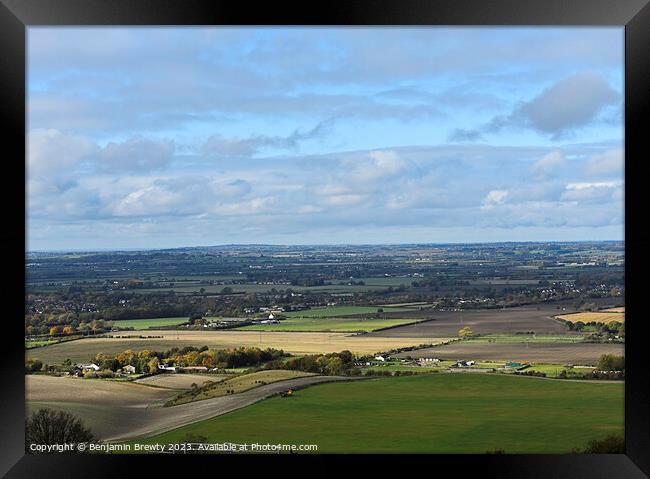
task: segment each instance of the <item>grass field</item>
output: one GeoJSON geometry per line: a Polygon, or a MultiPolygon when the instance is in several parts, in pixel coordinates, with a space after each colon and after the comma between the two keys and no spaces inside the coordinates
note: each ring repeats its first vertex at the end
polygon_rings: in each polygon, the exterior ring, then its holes
{"type": "Polygon", "coordinates": [[[350,318],[290,318],[282,321],[278,324],[257,324],[238,328],[239,330],[262,331],[302,331],[325,332],[329,331],[334,332],[369,332],[384,328],[406,324],[418,320],[408,319],[372,319],[350,318]]]}
{"type": "Polygon", "coordinates": [[[193,383],[201,387],[206,381],[219,381],[229,377],[228,375],[216,374],[158,374],[153,376],[148,376],[134,381],[135,383],[164,388],[179,390],[191,389],[193,383]]]}
{"type": "Polygon", "coordinates": [[[363,314],[373,314],[378,313],[378,309],[382,309],[386,312],[409,312],[418,308],[398,307],[393,307],[357,306],[331,306],[333,307],[319,308],[315,308],[301,311],[289,312],[285,314],[288,318],[322,318],[348,316],[363,314]]]}
{"type": "Polygon", "coordinates": [[[60,341],[57,339],[37,339],[35,340],[25,340],[25,349],[27,349],[36,348],[53,344],[54,344],[60,341]]]}
{"type": "Polygon", "coordinates": [[[624,308],[613,308],[613,310],[606,310],[595,312],[581,312],[557,316],[556,318],[575,323],[579,321],[586,323],[592,322],[603,323],[608,323],[614,321],[625,323],[625,315],[624,308]],[[621,309],[623,311],[616,311],[621,309]]]}
{"type": "Polygon", "coordinates": [[[48,364],[60,364],[67,359],[76,362],[90,361],[97,353],[114,354],[130,349],[137,351],[146,350],[165,351],[175,347],[195,346],[200,347],[206,345],[210,348],[217,349],[245,346],[282,349],[293,354],[308,354],[338,352],[346,349],[358,354],[368,354],[403,347],[444,342],[447,338],[407,338],[374,337],[366,335],[356,336],[344,333],[277,332],[233,331],[178,331],[150,330],[145,333],[149,338],[127,338],[109,337],[89,338],[27,350],[27,358],[36,358],[48,364]]]}
{"type": "Polygon", "coordinates": [[[409,377],[376,379],[314,386],[297,392],[292,398],[275,397],[222,416],[193,424],[138,442],[166,444],[183,441],[187,433],[203,436],[210,442],[306,444],[317,444],[319,452],[347,453],[360,452],[480,453],[502,449],[507,453],[566,453],[590,440],[613,434],[623,434],[624,423],[623,404],[624,396],[623,385],[619,383],[585,383],[502,375],[468,375],[435,374],[409,377]]]}
{"type": "Polygon", "coordinates": [[[188,322],[188,317],[174,317],[170,318],[160,318],[142,319],[122,320],[114,321],[113,324],[115,328],[133,328],[136,330],[142,330],[159,327],[174,326],[188,322]]]}
{"type": "Polygon", "coordinates": [[[198,393],[189,392],[181,395],[169,402],[169,405],[176,405],[217,397],[224,396],[228,394],[237,394],[262,385],[300,377],[313,376],[314,374],[300,371],[282,370],[270,370],[266,371],[261,371],[215,382],[211,385],[198,393]],[[234,391],[229,393],[226,391],[234,391]]]}

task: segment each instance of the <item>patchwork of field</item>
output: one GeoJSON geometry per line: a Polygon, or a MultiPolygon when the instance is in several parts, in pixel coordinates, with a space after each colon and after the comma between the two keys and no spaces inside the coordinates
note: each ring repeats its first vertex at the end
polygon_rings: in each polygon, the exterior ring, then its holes
{"type": "Polygon", "coordinates": [[[602,354],[624,355],[624,344],[600,343],[538,342],[523,343],[499,342],[490,343],[481,341],[460,341],[449,344],[397,354],[393,356],[404,358],[408,356],[420,358],[436,358],[454,360],[497,361],[510,361],[548,363],[556,363],[582,365],[595,365],[602,354]]]}
{"type": "Polygon", "coordinates": [[[419,308],[413,307],[387,307],[363,306],[330,306],[332,307],[315,308],[298,311],[288,312],[284,314],[289,318],[333,318],[346,316],[375,314],[394,313],[403,313],[417,310],[419,308]],[[384,309],[382,313],[378,313],[380,309],[384,309]]]}
{"type": "Polygon", "coordinates": [[[198,293],[202,288],[206,294],[216,294],[221,293],[223,289],[227,287],[232,289],[232,294],[253,293],[265,293],[274,290],[285,290],[290,289],[295,292],[312,293],[317,293],[348,294],[358,292],[362,292],[384,290],[388,286],[380,285],[362,285],[334,284],[319,286],[296,286],[288,284],[230,284],[206,285],[198,284],[176,285],[170,287],[146,288],[137,289],[141,293],[153,292],[157,293],[173,291],[180,294],[187,294],[198,293]]]}
{"type": "Polygon", "coordinates": [[[623,403],[624,397],[623,384],[603,381],[599,384],[506,375],[458,375],[441,373],[409,377],[375,379],[313,386],[297,392],[292,398],[275,397],[219,417],[196,423],[138,442],[166,444],[183,441],[188,433],[206,437],[208,442],[308,444],[317,444],[319,453],[387,453],[394,452],[433,453],[480,453],[502,449],[507,453],[567,453],[591,440],[613,434],[623,435],[624,425],[623,403]]]}
{"type": "Polygon", "coordinates": [[[397,348],[417,346],[423,344],[433,344],[445,341],[446,338],[425,339],[421,337],[374,337],[368,334],[354,335],[343,333],[225,331],[186,331],[148,330],[144,338],[104,337],[90,338],[33,349],[26,351],[27,358],[37,358],[47,364],[59,364],[68,359],[74,362],[90,361],[97,353],[114,354],[130,349],[137,351],[146,350],[166,351],[174,347],[182,348],[188,346],[201,347],[205,345],[213,349],[220,349],[246,346],[282,349],[293,354],[310,354],[336,352],[347,350],[357,354],[370,354],[397,348]]]}
{"type": "Polygon", "coordinates": [[[614,321],[625,323],[625,315],[624,308],[612,308],[612,309],[594,312],[583,312],[557,316],[558,319],[561,319],[575,323],[579,321],[586,323],[594,322],[601,323],[608,323],[614,321]]]}
{"type": "Polygon", "coordinates": [[[193,383],[201,387],[206,381],[220,381],[229,377],[229,375],[215,374],[159,374],[157,375],[149,376],[135,380],[134,383],[176,390],[183,390],[190,389],[193,383]]]}
{"type": "Polygon", "coordinates": [[[266,370],[234,377],[217,382],[206,389],[197,394],[192,394],[188,393],[180,396],[170,403],[176,405],[218,397],[225,396],[228,394],[237,394],[265,384],[273,383],[301,377],[315,376],[315,374],[300,371],[284,370],[266,370]]]}
{"type": "Polygon", "coordinates": [[[351,380],[344,377],[322,376],[301,377],[259,386],[239,394],[225,396],[169,407],[162,407],[161,404],[179,392],[168,389],[151,387],[137,384],[100,380],[92,380],[64,377],[40,376],[28,376],[26,380],[26,404],[28,413],[42,407],[47,407],[72,413],[81,418],[92,431],[98,440],[124,440],[156,434],[219,415],[250,405],[289,388],[298,389],[315,383],[351,380]]]}
{"type": "Polygon", "coordinates": [[[114,321],[113,324],[115,328],[133,328],[136,330],[143,330],[152,328],[179,325],[188,322],[188,317],[174,317],[170,318],[160,318],[142,319],[122,320],[114,321]]]}
{"type": "Polygon", "coordinates": [[[372,333],[375,337],[446,337],[455,336],[460,328],[468,326],[477,334],[529,332],[542,333],[569,333],[567,326],[553,317],[565,311],[570,312],[571,308],[570,302],[559,302],[500,309],[469,310],[461,311],[422,311],[410,313],[411,317],[425,316],[434,320],[372,333]]]}
{"type": "Polygon", "coordinates": [[[314,317],[312,318],[291,318],[282,320],[277,324],[258,324],[246,326],[236,329],[240,330],[261,331],[283,331],[344,332],[369,332],[381,329],[417,322],[417,320],[409,319],[379,319],[314,317]]]}

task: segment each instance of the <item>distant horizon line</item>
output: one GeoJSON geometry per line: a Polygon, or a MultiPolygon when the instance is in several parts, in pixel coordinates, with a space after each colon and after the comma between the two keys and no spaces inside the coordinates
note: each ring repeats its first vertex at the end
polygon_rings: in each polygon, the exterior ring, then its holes
{"type": "Polygon", "coordinates": [[[130,248],[87,248],[65,249],[42,249],[26,250],[25,254],[42,253],[69,253],[116,252],[159,251],[173,250],[228,247],[349,247],[353,246],[358,247],[417,246],[484,245],[521,244],[568,244],[591,243],[624,243],[625,239],[606,239],[604,240],[568,240],[564,241],[556,240],[501,241],[446,242],[438,243],[422,243],[418,242],[392,243],[298,243],[294,244],[280,243],[228,243],[208,245],[163,247],[145,248],[140,247],[130,248]]]}

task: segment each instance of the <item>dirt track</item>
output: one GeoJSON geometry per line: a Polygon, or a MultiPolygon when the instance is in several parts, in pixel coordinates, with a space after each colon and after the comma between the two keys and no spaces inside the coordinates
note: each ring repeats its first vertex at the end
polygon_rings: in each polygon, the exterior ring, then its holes
{"type": "Polygon", "coordinates": [[[27,381],[27,398],[29,410],[41,407],[49,407],[73,412],[83,419],[91,428],[97,439],[112,442],[145,437],[223,414],[252,404],[289,388],[297,389],[313,384],[352,379],[348,377],[330,376],[314,376],[291,379],[261,386],[239,394],[204,400],[172,407],[161,407],[162,400],[170,396],[168,390],[132,384],[124,384],[66,378],[43,376],[30,376],[27,381]],[[94,394],[92,383],[102,388],[101,396],[105,397],[104,390],[108,391],[112,386],[117,386],[109,405],[106,400],[97,402],[94,397],[80,394],[81,390],[71,393],[70,387],[87,390],[90,395],[94,394]]]}

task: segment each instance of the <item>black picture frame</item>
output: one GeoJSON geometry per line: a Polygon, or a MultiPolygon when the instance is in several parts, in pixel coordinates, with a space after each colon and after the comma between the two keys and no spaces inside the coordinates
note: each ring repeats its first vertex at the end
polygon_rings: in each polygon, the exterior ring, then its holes
{"type": "Polygon", "coordinates": [[[103,477],[135,474],[135,465],[147,467],[146,475],[169,474],[172,465],[179,465],[190,474],[226,473],[225,466],[248,467],[253,463],[268,472],[300,474],[300,465],[335,474],[342,461],[358,462],[374,474],[385,471],[389,463],[408,472],[414,471],[411,459],[434,475],[447,467],[451,474],[506,477],[637,478],[650,476],[650,375],[646,370],[642,301],[650,238],[644,227],[645,183],[648,179],[646,162],[650,160],[650,137],[642,127],[650,118],[650,0],[374,0],[303,2],[299,4],[272,2],[245,2],[198,0],[0,0],[0,132],[5,134],[5,168],[10,168],[2,190],[6,225],[2,230],[5,276],[11,279],[3,289],[6,308],[3,326],[5,348],[2,362],[3,384],[0,402],[0,472],[8,477],[103,477]],[[19,250],[25,251],[25,210],[19,203],[21,196],[25,202],[25,98],[26,28],[32,26],[114,25],[436,25],[625,26],[625,226],[627,342],[626,348],[625,421],[626,455],[468,455],[402,456],[243,456],[166,456],[24,455],[24,366],[23,325],[19,319],[24,313],[17,298],[24,296],[25,261],[19,250]],[[205,468],[197,467],[197,461],[205,464],[205,468]]]}

